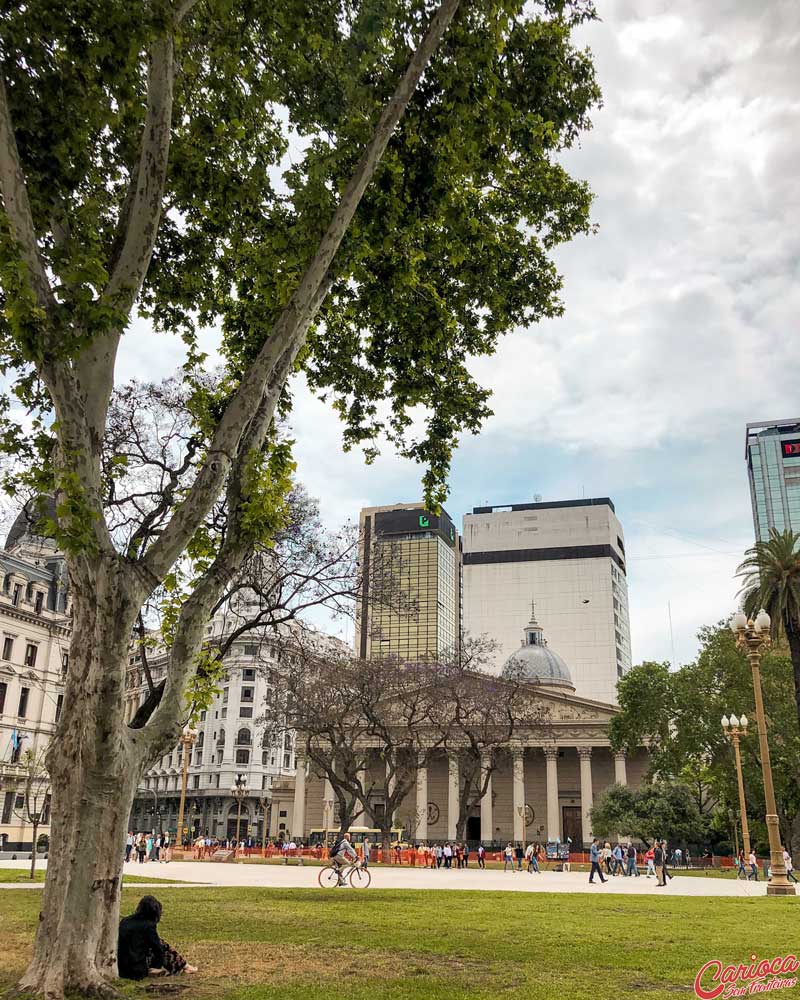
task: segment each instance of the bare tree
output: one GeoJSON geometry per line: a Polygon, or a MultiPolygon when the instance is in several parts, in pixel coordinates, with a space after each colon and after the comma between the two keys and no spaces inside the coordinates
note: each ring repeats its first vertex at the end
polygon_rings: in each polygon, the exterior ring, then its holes
{"type": "Polygon", "coordinates": [[[503,677],[492,676],[486,668],[492,659],[493,644],[482,640],[470,640],[460,645],[454,653],[439,664],[441,689],[446,695],[436,706],[434,725],[443,733],[442,745],[457,762],[459,775],[458,816],[456,826],[456,839],[465,840],[467,819],[487,793],[492,776],[513,740],[522,737],[544,740],[550,735],[550,712],[538,686],[525,681],[519,674],[507,674],[503,677]]]}
{"type": "Polygon", "coordinates": [[[483,640],[466,642],[438,661],[407,661],[394,657],[365,660],[326,655],[321,649],[295,651],[282,679],[282,694],[273,706],[272,725],[295,729],[317,774],[328,780],[339,805],[340,832],[344,832],[357,814],[363,813],[380,832],[384,849],[390,848],[393,819],[415,786],[418,772],[444,750],[458,761],[460,775],[457,837],[464,840],[467,817],[484,795],[502,754],[516,737],[545,739],[549,733],[549,712],[538,688],[513,677],[500,679],[485,672],[492,646],[483,640]],[[381,775],[376,781],[368,765],[381,762],[381,775]]]}
{"type": "Polygon", "coordinates": [[[24,779],[18,794],[22,801],[18,809],[15,805],[15,813],[27,825],[31,825],[33,842],[31,857],[30,878],[34,880],[38,847],[38,831],[40,826],[47,823],[51,793],[51,781],[47,766],[45,752],[39,749],[26,750],[21,756],[20,764],[24,770],[24,779]]]}

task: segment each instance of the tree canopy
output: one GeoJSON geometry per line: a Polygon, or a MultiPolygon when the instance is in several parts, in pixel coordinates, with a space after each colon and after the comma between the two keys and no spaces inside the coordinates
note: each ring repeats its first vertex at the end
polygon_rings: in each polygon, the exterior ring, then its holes
{"type": "MultiPolygon", "coordinates": [[[[728,811],[740,812],[733,751],[720,723],[723,715],[750,716],[751,724],[747,735],[740,741],[749,819],[755,838],[765,838],[763,786],[753,703],[752,676],[746,658],[736,649],[734,637],[726,622],[700,630],[700,651],[696,661],[671,672],[667,664],[645,663],[635,666],[617,685],[621,712],[611,721],[610,734],[613,748],[631,750],[646,744],[650,752],[652,777],[679,782],[691,790],[694,803],[728,839],[728,811]]],[[[800,792],[797,776],[800,771],[800,741],[797,730],[791,660],[778,648],[762,657],[762,682],[777,803],[783,834],[788,844],[797,837],[800,822],[800,792]]]]}

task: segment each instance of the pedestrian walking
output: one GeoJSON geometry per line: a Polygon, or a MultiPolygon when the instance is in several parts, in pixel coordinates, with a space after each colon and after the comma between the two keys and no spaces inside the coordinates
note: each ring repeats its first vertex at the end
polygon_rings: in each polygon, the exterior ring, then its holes
{"type": "Polygon", "coordinates": [[[512,844],[509,842],[504,850],[504,873],[510,868],[513,874],[514,870],[514,853],[512,844]]]}
{"type": "Polygon", "coordinates": [[[479,869],[485,869],[485,855],[486,853],[485,848],[482,844],[477,847],[477,861],[479,869]]]}
{"type": "Polygon", "coordinates": [[[147,851],[147,842],[144,834],[140,833],[136,846],[139,864],[145,863],[147,851]]]}
{"type": "Polygon", "coordinates": [[[590,855],[591,867],[589,879],[589,884],[594,884],[594,877],[596,873],[599,877],[602,884],[607,880],[604,878],[600,862],[601,852],[596,838],[593,838],[590,848],[590,855]]]}
{"type": "Polygon", "coordinates": [[[132,831],[128,831],[126,840],[125,855],[125,862],[129,862],[131,858],[131,853],[132,853],[135,841],[134,835],[132,831]]]}
{"type": "Polygon", "coordinates": [[[517,844],[514,849],[515,858],[517,862],[517,870],[521,872],[523,859],[525,855],[521,844],[517,844]]]}
{"type": "Polygon", "coordinates": [[[627,866],[626,875],[629,876],[635,875],[636,877],[640,877],[640,873],[636,861],[636,848],[629,842],[627,846],[626,854],[627,866]]]}
{"type": "Polygon", "coordinates": [[[365,837],[363,844],[363,856],[362,863],[364,868],[368,868],[371,852],[371,845],[369,839],[365,837]]]}
{"type": "Polygon", "coordinates": [[[655,876],[654,847],[650,847],[645,854],[644,858],[646,865],[646,877],[649,878],[655,876]]]}
{"type": "Polygon", "coordinates": [[[601,864],[605,869],[608,876],[613,874],[612,869],[613,855],[610,844],[609,842],[605,842],[604,846],[599,849],[601,864]]]}
{"type": "Polygon", "coordinates": [[[469,846],[466,842],[463,846],[463,865],[466,870],[469,862],[470,850],[469,846]]]}
{"type": "Polygon", "coordinates": [[[798,881],[793,872],[793,866],[792,857],[785,846],[783,849],[783,858],[787,876],[792,882],[797,883],[798,881]]]}
{"type": "Polygon", "coordinates": [[[617,843],[614,848],[612,853],[613,855],[613,874],[616,876],[621,874],[625,875],[626,873],[623,867],[623,853],[621,845],[617,843]]]}
{"type": "Polygon", "coordinates": [[[750,872],[747,876],[748,880],[752,880],[759,881],[758,874],[758,867],[756,853],[751,849],[749,857],[750,872]]]}
{"type": "Polygon", "coordinates": [[[747,879],[747,873],[745,865],[745,859],[743,850],[740,849],[736,858],[737,874],[737,879],[742,878],[747,879]]]}
{"type": "Polygon", "coordinates": [[[661,842],[657,840],[655,844],[654,853],[654,863],[657,880],[657,887],[664,887],[666,883],[664,875],[664,870],[665,858],[664,849],[661,842]]]}

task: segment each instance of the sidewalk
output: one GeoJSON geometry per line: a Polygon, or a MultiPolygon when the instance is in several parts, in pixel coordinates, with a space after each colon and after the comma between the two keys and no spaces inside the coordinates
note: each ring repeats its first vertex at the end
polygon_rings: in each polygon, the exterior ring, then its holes
{"type": "MultiPolygon", "coordinates": [[[[372,866],[372,889],[428,889],[584,893],[626,895],[729,897],[751,898],[766,895],[766,884],[729,879],[677,876],[664,889],[656,888],[655,878],[609,878],[605,884],[589,884],[586,872],[545,872],[539,875],[472,868],[465,870],[437,870],[372,866]]],[[[145,877],[157,885],[159,879],[176,879],[194,885],[265,887],[278,888],[317,888],[318,866],[294,866],[201,862],[188,861],[164,865],[127,863],[123,874],[145,877]]],[[[0,888],[26,887],[21,883],[3,885],[2,868],[22,868],[25,863],[2,861],[0,865],[0,888]]],[[[144,884],[136,883],[133,888],[144,888],[144,884]]],[[[40,883],[26,888],[42,887],[40,883]]],[[[187,888],[177,885],[168,888],[187,888]]]]}

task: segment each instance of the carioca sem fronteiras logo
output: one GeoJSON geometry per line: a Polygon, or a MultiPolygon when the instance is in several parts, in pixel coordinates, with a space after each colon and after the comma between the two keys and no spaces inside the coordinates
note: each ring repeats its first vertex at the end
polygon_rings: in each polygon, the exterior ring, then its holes
{"type": "Polygon", "coordinates": [[[794,954],[761,960],[755,955],[750,955],[750,964],[724,965],[721,961],[714,959],[706,963],[698,972],[694,982],[694,993],[702,1000],[726,1000],[730,997],[749,996],[764,992],[791,988],[797,985],[798,980],[795,974],[800,968],[800,961],[794,954]]]}

